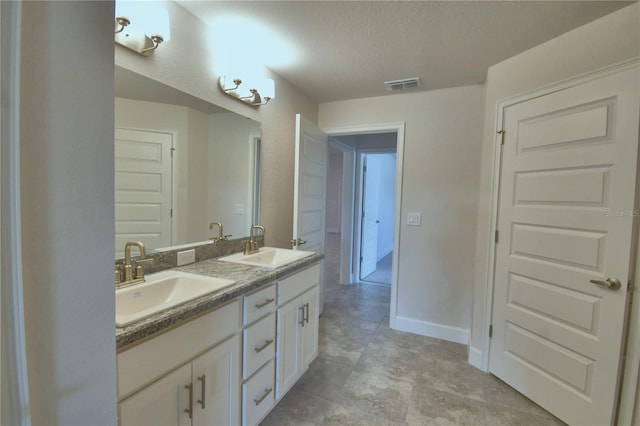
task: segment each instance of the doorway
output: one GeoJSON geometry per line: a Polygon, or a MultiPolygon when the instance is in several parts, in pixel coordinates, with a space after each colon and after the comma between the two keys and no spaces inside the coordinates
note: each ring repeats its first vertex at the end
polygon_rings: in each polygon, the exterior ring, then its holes
{"type": "Polygon", "coordinates": [[[397,164],[398,141],[403,137],[393,126],[374,131],[334,134],[330,139],[327,191],[327,241],[333,248],[327,251],[326,258],[328,269],[339,275],[336,279],[342,284],[354,284],[362,282],[392,286],[395,252],[399,232],[396,221],[397,210],[400,206],[397,198],[399,181],[397,172],[402,169],[397,164]],[[384,261],[380,266],[383,273],[378,275],[378,261],[384,261]],[[369,173],[366,174],[364,164],[369,162],[369,173]]]}
{"type": "Polygon", "coordinates": [[[394,213],[396,161],[396,151],[383,152],[379,151],[360,151],[358,158],[360,166],[359,171],[361,195],[360,213],[360,265],[359,280],[382,285],[390,286],[393,253],[394,213]]]}

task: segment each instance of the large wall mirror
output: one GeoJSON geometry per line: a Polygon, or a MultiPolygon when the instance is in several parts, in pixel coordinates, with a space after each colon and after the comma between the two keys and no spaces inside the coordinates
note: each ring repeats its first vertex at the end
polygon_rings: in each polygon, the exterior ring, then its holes
{"type": "Polygon", "coordinates": [[[115,214],[116,221],[115,258],[122,258],[125,242],[132,240],[144,242],[148,252],[179,248],[209,242],[218,235],[217,225],[210,229],[211,222],[222,222],[225,234],[234,239],[248,236],[251,224],[259,222],[260,124],[256,122],[128,70],[116,66],[115,75],[115,214]]]}

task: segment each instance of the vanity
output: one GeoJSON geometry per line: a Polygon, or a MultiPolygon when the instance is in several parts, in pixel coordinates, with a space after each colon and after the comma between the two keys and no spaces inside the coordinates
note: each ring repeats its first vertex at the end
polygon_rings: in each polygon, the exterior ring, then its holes
{"type": "Polygon", "coordinates": [[[254,425],[260,422],[302,375],[317,354],[318,340],[319,290],[322,254],[262,247],[264,240],[264,228],[254,223],[259,223],[261,124],[116,65],[115,76],[115,283],[139,283],[116,290],[116,326],[118,409],[119,425],[241,425],[254,425]],[[131,247],[141,255],[131,264],[131,247]]]}
{"type": "MultiPolygon", "coordinates": [[[[172,271],[204,277],[216,277],[232,282],[221,289],[170,308],[116,329],[118,380],[118,413],[120,425],[163,424],[194,425],[254,425],[260,422],[295,383],[317,355],[318,343],[319,288],[321,255],[309,252],[301,252],[281,265],[274,264],[266,267],[239,263],[231,255],[229,260],[214,258],[176,268],[172,271]]],[[[277,258],[266,249],[258,262],[272,262],[277,258]]]]}

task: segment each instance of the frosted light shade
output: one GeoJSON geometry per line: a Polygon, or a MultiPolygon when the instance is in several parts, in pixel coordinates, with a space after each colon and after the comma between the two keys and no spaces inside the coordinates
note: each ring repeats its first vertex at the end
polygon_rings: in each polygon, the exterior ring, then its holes
{"type": "Polygon", "coordinates": [[[263,99],[267,97],[274,99],[275,97],[275,89],[274,80],[266,78],[259,80],[257,84],[257,88],[258,92],[263,99]]]}
{"type": "Polygon", "coordinates": [[[145,6],[144,15],[137,19],[142,19],[144,20],[142,24],[146,35],[151,38],[153,36],[157,35],[163,38],[164,42],[169,41],[171,36],[170,29],[170,21],[168,12],[164,8],[147,3],[145,6]]]}

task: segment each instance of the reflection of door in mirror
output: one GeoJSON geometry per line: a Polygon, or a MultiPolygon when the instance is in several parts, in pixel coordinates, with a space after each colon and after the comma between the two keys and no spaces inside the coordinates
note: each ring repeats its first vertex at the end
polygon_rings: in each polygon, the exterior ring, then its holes
{"type": "MultiPolygon", "coordinates": [[[[116,257],[127,239],[144,241],[148,253],[157,250],[166,251],[178,246],[188,246],[210,242],[217,230],[209,230],[210,222],[223,222],[225,235],[231,234],[230,239],[247,238],[251,224],[259,222],[260,124],[238,114],[231,112],[131,71],[116,66],[115,75],[115,128],[157,134],[172,135],[172,149],[165,157],[172,160],[168,181],[153,178],[144,171],[150,160],[131,148],[117,148],[117,156],[129,155],[138,158],[141,168],[137,170],[132,166],[129,171],[135,180],[126,184],[146,185],[142,193],[130,194],[130,204],[140,203],[135,207],[121,205],[122,194],[117,194],[116,217],[118,234],[127,234],[116,238],[116,257]],[[151,222],[159,222],[160,207],[150,206],[146,191],[163,181],[162,190],[171,196],[162,209],[163,219],[169,217],[170,228],[161,237],[148,235],[151,222]],[[144,220],[141,220],[141,210],[146,210],[144,220]],[[121,219],[124,213],[130,214],[129,218],[121,219]]],[[[119,182],[123,176],[116,176],[119,182]]]]}
{"type": "Polygon", "coordinates": [[[122,257],[126,241],[140,241],[147,247],[159,247],[171,245],[172,239],[171,211],[172,207],[172,163],[173,135],[169,133],[150,131],[115,128],[115,242],[116,258],[122,257]]]}

